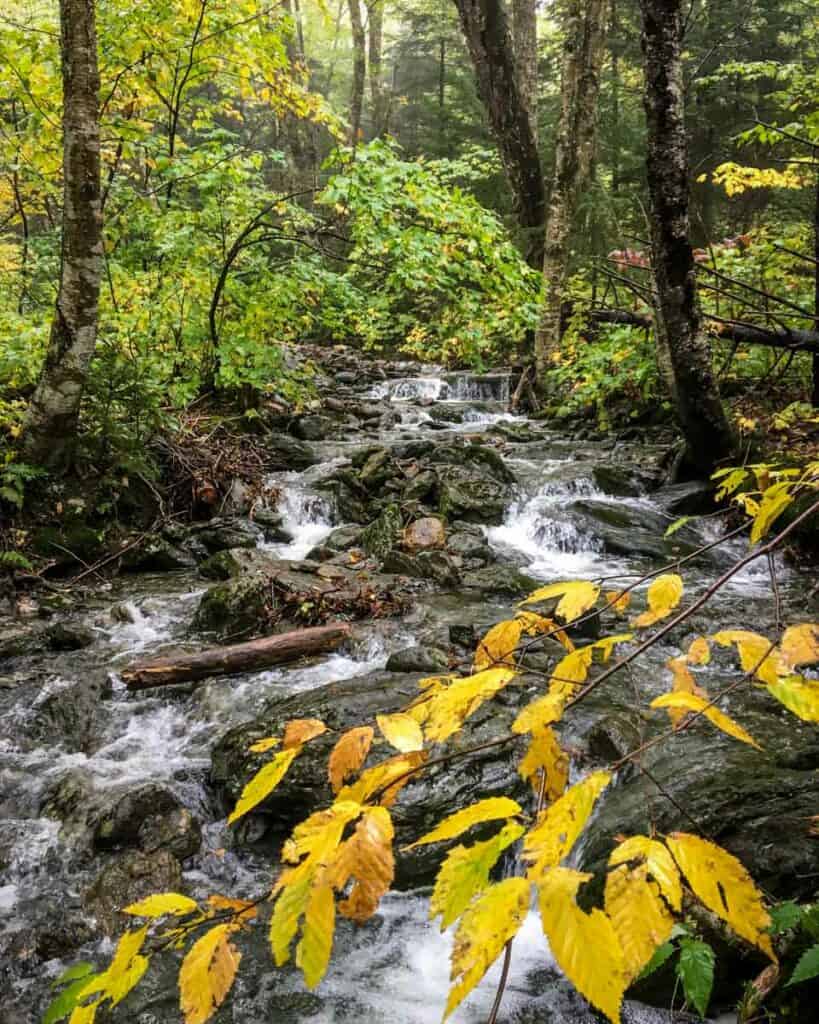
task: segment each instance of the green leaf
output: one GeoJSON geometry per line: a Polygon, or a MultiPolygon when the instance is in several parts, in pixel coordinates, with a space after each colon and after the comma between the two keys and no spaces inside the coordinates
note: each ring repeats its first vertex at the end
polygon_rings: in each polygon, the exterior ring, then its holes
{"type": "Polygon", "coordinates": [[[51,987],[56,988],[72,980],[85,977],[93,971],[95,967],[92,963],[82,961],[73,965],[67,969],[56,979],[52,983],[51,987]]]}
{"type": "Polygon", "coordinates": [[[787,901],[772,907],[769,911],[772,923],[769,931],[775,935],[779,935],[800,925],[802,921],[803,911],[799,905],[792,901],[787,901]]]}
{"type": "Polygon", "coordinates": [[[715,956],[713,950],[707,943],[689,938],[683,938],[680,943],[680,955],[676,970],[683,985],[686,1001],[696,1008],[701,1017],[705,1017],[713,985],[715,956]]]}
{"type": "Polygon", "coordinates": [[[679,518],[672,523],[666,530],[664,536],[666,539],[673,535],[694,517],[686,515],[679,518]]]}
{"type": "Polygon", "coordinates": [[[674,953],[677,948],[669,941],[662,944],[657,948],[649,961],[642,970],[635,980],[639,981],[645,979],[663,966],[674,953]]]}
{"type": "Polygon", "coordinates": [[[43,1017],[42,1024],[55,1024],[70,1014],[75,1008],[84,989],[88,983],[88,977],[86,973],[60,992],[48,1006],[43,1017]]]}
{"type": "Polygon", "coordinates": [[[819,975],[819,942],[805,951],[800,958],[786,986],[786,987],[813,979],[819,975]]]}

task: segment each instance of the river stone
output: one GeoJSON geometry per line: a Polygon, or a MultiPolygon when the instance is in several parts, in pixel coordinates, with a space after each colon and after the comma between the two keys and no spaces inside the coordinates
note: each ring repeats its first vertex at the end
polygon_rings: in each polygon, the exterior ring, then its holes
{"type": "Polygon", "coordinates": [[[433,494],[437,486],[438,480],[437,474],[431,470],[421,470],[409,480],[403,491],[403,496],[406,501],[417,501],[422,502],[433,494]]]}
{"type": "Polygon", "coordinates": [[[72,651],[82,649],[91,645],[95,639],[95,635],[92,629],[82,624],[74,623],[58,622],[47,627],[45,631],[45,638],[50,649],[54,651],[72,651]]]}
{"type": "Polygon", "coordinates": [[[446,519],[459,518],[472,522],[485,523],[496,525],[501,524],[509,498],[509,487],[487,476],[482,476],[463,466],[446,466],[439,469],[439,511],[446,519]]]}
{"type": "Polygon", "coordinates": [[[266,505],[258,505],[253,508],[251,517],[253,522],[260,527],[264,535],[265,540],[277,543],[288,543],[293,539],[291,533],[283,526],[284,518],[281,512],[266,505]]]}
{"type": "Polygon", "coordinates": [[[446,545],[447,551],[452,555],[463,560],[468,568],[477,568],[495,561],[495,554],[492,549],[487,543],[482,533],[477,535],[460,530],[449,535],[446,545]]]}
{"type": "Polygon", "coordinates": [[[657,483],[655,478],[643,473],[637,467],[620,465],[616,463],[603,463],[592,466],[592,478],[596,487],[605,494],[618,497],[636,497],[651,489],[651,482],[657,483]]]}
{"type": "Polygon", "coordinates": [[[142,543],[127,551],[120,560],[123,571],[142,572],[160,572],[191,568],[196,565],[196,560],[191,553],[162,536],[150,536],[142,543]]]}
{"type": "Polygon", "coordinates": [[[224,637],[256,629],[263,618],[271,590],[271,573],[256,571],[209,588],[202,597],[193,618],[192,628],[197,632],[214,633],[224,637]]]}
{"type": "Polygon", "coordinates": [[[148,854],[160,849],[167,849],[181,862],[198,853],[202,840],[202,830],[199,821],[185,807],[178,807],[165,814],[152,814],[143,821],[139,828],[138,839],[140,847],[148,854]]]}
{"type": "Polygon", "coordinates": [[[706,480],[695,480],[661,487],[652,494],[652,500],[667,512],[675,516],[690,515],[700,515],[713,513],[717,507],[714,498],[714,484],[706,480]]]}
{"type": "Polygon", "coordinates": [[[322,562],[338,554],[359,546],[362,532],[362,527],[355,525],[345,525],[335,529],[318,545],[307,554],[306,558],[322,562]]]}
{"type": "Polygon", "coordinates": [[[291,433],[303,441],[322,441],[332,436],[338,429],[336,422],[331,418],[318,414],[311,414],[298,417],[291,427],[291,433]]]}
{"type": "Polygon", "coordinates": [[[211,520],[206,524],[194,527],[191,532],[200,543],[211,553],[238,548],[255,548],[263,537],[261,529],[249,520],[240,518],[235,519],[219,518],[211,520]]]}
{"type": "Polygon", "coordinates": [[[386,448],[378,448],[367,457],[359,472],[359,480],[367,489],[373,491],[386,481],[395,472],[396,468],[392,462],[389,452],[386,448]]]}
{"type": "Polygon", "coordinates": [[[502,564],[496,564],[462,573],[462,583],[464,588],[488,595],[501,595],[515,598],[527,596],[541,585],[539,581],[514,567],[502,564]]]}
{"type": "Polygon", "coordinates": [[[68,684],[48,683],[35,702],[33,718],[29,727],[31,734],[39,741],[50,746],[61,746],[72,752],[92,753],[102,745],[104,699],[110,695],[111,685],[107,679],[85,678],[68,684]]]}
{"type": "Polygon", "coordinates": [[[403,547],[412,553],[433,548],[440,548],[444,546],[446,536],[443,522],[438,517],[423,517],[416,520],[406,527],[403,534],[403,547]]]}
{"type": "Polygon", "coordinates": [[[668,539],[663,535],[670,524],[669,519],[647,507],[640,507],[594,499],[582,499],[571,503],[567,510],[570,518],[576,521],[585,532],[590,533],[600,541],[607,552],[633,557],[640,556],[657,560],[662,563],[677,555],[688,555],[702,545],[694,530],[684,526],[668,539]]]}
{"type": "Polygon", "coordinates": [[[265,450],[269,468],[276,471],[289,470],[295,471],[307,469],[320,461],[312,447],[303,441],[286,434],[276,433],[268,435],[265,444],[265,450]]]}
{"type": "MultiPolygon", "coordinates": [[[[276,844],[300,820],[334,800],[327,779],[327,758],[339,734],[352,727],[372,720],[376,714],[398,712],[417,693],[417,682],[425,673],[408,674],[377,671],[368,675],[322,686],[310,691],[268,701],[256,719],[230,730],[218,741],[212,753],[212,782],[223,792],[227,806],[232,806],[247,781],[269,758],[249,751],[250,745],[262,737],[279,734],[288,720],[312,716],[325,722],[331,731],[307,744],[275,791],[251,814],[264,818],[268,838],[276,844]]],[[[504,746],[481,751],[460,762],[435,766],[412,780],[399,794],[392,814],[396,830],[396,849],[412,841],[454,811],[485,797],[508,795],[528,803],[530,791],[518,776],[511,750],[504,746]]],[[[508,733],[521,695],[521,685],[516,681],[470,716],[455,743],[466,748],[508,733]]],[[[422,847],[398,858],[398,886],[411,887],[431,882],[443,857],[441,848],[422,847]]],[[[376,737],[367,762],[368,766],[392,754],[389,745],[376,737]]],[[[524,743],[510,745],[520,757],[524,743]]]]}
{"type": "Polygon", "coordinates": [[[431,461],[436,464],[444,464],[468,468],[473,473],[481,477],[490,477],[502,483],[512,484],[516,482],[514,474],[497,451],[487,445],[475,444],[435,446],[431,461]]]}
{"type": "Polygon", "coordinates": [[[166,849],[160,849],[150,853],[134,850],[121,853],[106,867],[102,870],[84,896],[85,909],[96,918],[98,925],[104,933],[115,937],[133,923],[133,919],[121,913],[121,909],[151,894],[165,892],[184,892],[180,862],[166,849]]]}
{"type": "Polygon", "coordinates": [[[103,803],[92,816],[93,842],[98,849],[107,849],[136,845],[143,823],[152,816],[167,817],[180,810],[182,806],[175,794],[165,787],[154,783],[148,783],[135,789],[116,789],[107,793],[103,803]]]}
{"type": "Polygon", "coordinates": [[[392,653],[389,657],[385,666],[386,671],[402,673],[421,672],[428,675],[439,674],[447,670],[449,662],[446,652],[436,647],[429,647],[413,646],[392,653]]]}
{"type": "Polygon", "coordinates": [[[359,544],[367,553],[379,559],[383,559],[394,545],[402,525],[402,519],[400,509],[395,505],[389,505],[378,518],[362,531],[359,537],[359,544]]]}

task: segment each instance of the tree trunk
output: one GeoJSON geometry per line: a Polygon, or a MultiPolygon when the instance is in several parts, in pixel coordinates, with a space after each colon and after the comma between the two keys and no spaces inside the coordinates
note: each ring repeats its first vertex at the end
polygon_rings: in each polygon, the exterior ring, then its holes
{"type": "Polygon", "coordinates": [[[597,134],[597,115],[601,66],[603,60],[609,0],[570,0],[566,14],[561,81],[561,108],[555,144],[555,167],[548,207],[543,268],[544,282],[544,300],[535,340],[536,369],[539,386],[544,387],[547,373],[560,341],[560,314],[569,262],[569,242],[579,196],[590,180],[597,134]]]}
{"type": "Polygon", "coordinates": [[[361,137],[361,127],[362,111],[366,72],[366,40],[359,0],[348,0],[348,7],[351,21],[353,44],[353,80],[350,105],[350,131],[349,144],[355,148],[361,137]]]}
{"type": "Polygon", "coordinates": [[[454,0],[475,71],[478,92],[486,110],[508,181],[512,190],[517,218],[525,236],[526,261],[537,270],[542,268],[545,215],[545,194],[542,170],[531,121],[521,93],[514,59],[512,42],[502,0],[454,0]]]}
{"type": "Polygon", "coordinates": [[[138,690],[199,680],[213,676],[257,670],[310,655],[325,653],[338,647],[350,634],[350,627],[345,623],[335,623],[329,625],[299,630],[226,646],[217,647],[191,654],[187,653],[162,657],[134,663],[122,672],[122,678],[129,690],[138,690]]]}
{"type": "MultiPolygon", "coordinates": [[[[295,180],[299,187],[304,187],[314,182],[318,160],[311,123],[290,112],[285,118],[288,143],[296,173],[295,180]]],[[[301,23],[301,13],[297,2],[293,0],[284,0],[283,5],[284,10],[292,22],[292,32],[286,38],[286,50],[289,62],[294,69],[305,68],[304,38],[301,23]]]]}
{"type": "MultiPolygon", "coordinates": [[[[815,330],[819,333],[819,176],[818,174],[815,186],[814,211],[814,221],[813,225],[814,233],[814,298],[815,330]]],[[[814,352],[812,358],[812,385],[811,400],[814,407],[819,409],[819,352],[814,352]]]]}
{"type": "Polygon", "coordinates": [[[384,134],[386,129],[386,98],[383,77],[382,55],[383,47],[383,26],[384,0],[371,0],[368,9],[369,63],[369,78],[372,109],[373,137],[377,138],[384,134]]]}
{"type": "Polygon", "coordinates": [[[102,233],[99,110],[99,79],[94,0],[60,0],[61,44],[63,91],[63,199],[60,283],[45,362],[24,422],[22,452],[27,460],[55,468],[64,468],[76,438],[79,410],[96,341],[102,261],[102,233]]]}
{"type": "Polygon", "coordinates": [[[521,100],[527,110],[535,141],[538,135],[538,53],[536,0],[512,0],[512,17],[514,50],[521,100]]]}
{"type": "Polygon", "coordinates": [[[688,151],[684,120],[685,106],[682,61],[683,20],[680,0],[640,0],[643,22],[643,46],[645,70],[644,101],[647,120],[647,169],[651,208],[652,265],[655,294],[658,362],[667,376],[678,422],[688,446],[688,459],[699,472],[708,474],[718,461],[735,453],[735,437],[721,402],[712,365],[710,346],[701,326],[693,253],[689,237],[689,206],[688,151]]]}

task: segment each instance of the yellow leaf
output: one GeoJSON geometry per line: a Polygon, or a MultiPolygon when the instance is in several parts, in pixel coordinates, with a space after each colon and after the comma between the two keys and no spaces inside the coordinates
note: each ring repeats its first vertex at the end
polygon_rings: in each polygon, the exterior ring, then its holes
{"type": "Polygon", "coordinates": [[[653,624],[669,616],[679,604],[683,594],[683,579],[677,574],[664,574],[655,579],[648,588],[647,595],[648,610],[634,620],[634,625],[638,627],[645,627],[653,624]]]}
{"type": "Polygon", "coordinates": [[[183,916],[193,913],[199,909],[195,901],[186,896],[171,892],[152,895],[138,902],[125,907],[122,912],[130,915],[154,918],[166,915],[183,916]]]}
{"type": "Polygon", "coordinates": [[[704,665],[710,663],[710,647],[706,638],[701,635],[692,641],[685,656],[689,664],[698,665],[704,665]]]}
{"type": "Polygon", "coordinates": [[[398,750],[403,753],[421,750],[423,746],[423,734],[420,724],[410,715],[403,712],[390,715],[377,715],[377,723],[380,730],[389,743],[398,750]]]}
{"type": "Polygon", "coordinates": [[[819,624],[813,623],[806,623],[789,627],[785,631],[779,649],[782,661],[788,669],[819,662],[819,624]]]}
{"type": "Polygon", "coordinates": [[[480,801],[470,806],[457,811],[443,819],[436,828],[427,833],[404,849],[409,850],[422,845],[426,845],[456,838],[475,825],[490,821],[512,817],[521,814],[521,806],[509,797],[492,797],[480,801]]]}
{"type": "Polygon", "coordinates": [[[489,886],[489,873],[496,863],[501,853],[524,833],[524,826],[509,822],[492,838],[468,847],[459,844],[449,852],[438,873],[430,903],[430,920],[441,914],[441,931],[445,930],[464,912],[474,896],[489,886]]]}
{"type": "Polygon", "coordinates": [[[488,699],[509,683],[517,674],[514,670],[506,667],[495,667],[471,676],[454,680],[451,684],[433,697],[426,722],[425,733],[427,739],[432,742],[442,742],[459,730],[464,721],[488,699]]]}
{"type": "Polygon", "coordinates": [[[250,752],[257,753],[263,753],[275,748],[281,743],[280,737],[266,737],[255,742],[248,748],[250,752]]]}
{"type": "Polygon", "coordinates": [[[569,652],[575,649],[573,642],[566,633],[553,619],[528,611],[517,612],[516,619],[521,623],[523,633],[530,635],[550,634],[552,638],[556,640],[569,652]]]}
{"type": "Polygon", "coordinates": [[[566,698],[562,694],[549,693],[524,707],[518,715],[512,726],[512,731],[516,733],[533,732],[546,726],[560,721],[562,717],[566,698]]]}
{"type": "Polygon", "coordinates": [[[550,679],[550,695],[564,699],[568,699],[576,693],[577,686],[586,680],[594,655],[593,645],[588,645],[565,655],[557,664],[550,679]]]}
{"type": "Polygon", "coordinates": [[[536,883],[545,870],[558,865],[571,850],[590,816],[598,797],[611,780],[611,774],[604,771],[596,771],[574,785],[561,797],[543,812],[535,825],[527,834],[524,840],[524,860],[530,862],[529,877],[536,883]]]}
{"type": "Polygon", "coordinates": [[[540,602],[556,596],[561,596],[554,613],[567,623],[573,621],[593,606],[596,602],[600,592],[599,586],[588,581],[573,581],[569,582],[558,583],[539,588],[519,604],[523,606],[540,602]]]}
{"type": "Polygon", "coordinates": [[[292,762],[299,752],[300,748],[292,748],[280,752],[269,762],[262,767],[245,786],[234,809],[228,818],[228,825],[237,820],[266,798],[277,786],[283,778],[292,762]]]}
{"type": "Polygon", "coordinates": [[[794,495],[785,490],[781,490],[772,494],[764,493],[758,510],[754,516],[749,543],[753,545],[766,536],[774,522],[781,514],[794,500],[794,495]]]}
{"type": "Polygon", "coordinates": [[[302,970],[305,982],[308,988],[314,988],[320,981],[326,972],[332,949],[335,924],[335,899],[332,887],[327,884],[319,884],[312,889],[306,906],[302,936],[296,950],[296,963],[302,970]]]}
{"type": "Polygon", "coordinates": [[[69,1020],[69,1024],[91,1024],[95,1021],[96,1011],[102,1001],[101,999],[84,1006],[75,1006],[69,1020]]]}
{"type": "Polygon", "coordinates": [[[328,765],[328,777],[334,793],[338,793],[345,780],[352,775],[358,772],[365,761],[371,745],[374,734],[374,730],[369,725],[351,729],[344,733],[335,745],[330,755],[328,765]]]}
{"type": "Polygon", "coordinates": [[[736,933],[761,950],[772,960],[776,960],[768,930],[772,921],[763,904],[762,897],[744,866],[731,854],[712,843],[696,836],[682,833],[674,833],[667,838],[667,844],[694,893],[705,906],[728,924],[736,933]]]}
{"type": "Polygon", "coordinates": [[[650,875],[656,880],[662,893],[672,908],[679,911],[682,905],[682,885],[678,869],[669,851],[658,841],[639,835],[630,837],[615,847],[609,858],[609,865],[616,866],[632,861],[644,862],[650,875]]]}
{"type": "Polygon", "coordinates": [[[452,983],[444,1015],[445,1020],[480,981],[508,942],[518,931],[529,909],[530,885],[524,878],[512,877],[493,885],[480,895],[464,913],[456,932],[452,955],[451,979],[452,983]]]}
{"type": "Polygon", "coordinates": [[[613,924],[601,910],[595,908],[587,915],[576,904],[576,894],[581,884],[591,879],[593,875],[559,867],[552,867],[546,871],[538,882],[540,914],[544,931],[554,958],[566,976],[580,993],[615,1024],[620,1023],[620,1007],[627,982],[623,955],[613,924]]]}
{"type": "Polygon", "coordinates": [[[501,622],[490,629],[480,642],[477,649],[473,665],[473,672],[479,672],[484,669],[500,664],[507,665],[515,665],[514,653],[520,640],[523,627],[519,620],[514,619],[501,622]]]}
{"type": "Polygon", "coordinates": [[[630,604],[632,594],[630,591],[623,592],[619,591],[607,591],[604,596],[607,602],[618,615],[624,615],[630,604]]]}
{"type": "Polygon", "coordinates": [[[544,797],[550,803],[562,796],[568,782],[569,772],[569,757],[561,747],[553,730],[546,725],[532,730],[532,737],[528,750],[518,766],[518,771],[522,778],[529,781],[536,793],[541,792],[541,774],[545,773],[544,797]]]}
{"type": "Polygon", "coordinates": [[[380,803],[386,807],[391,806],[401,788],[405,786],[415,772],[426,760],[428,755],[423,751],[414,751],[387,759],[362,773],[358,780],[340,791],[339,798],[345,800],[351,800],[363,803],[376,793],[380,793],[380,803]]]}
{"type": "Polygon", "coordinates": [[[229,924],[220,924],[211,929],[195,942],[187,954],[181,966],[179,975],[180,1005],[186,1024],[204,1024],[215,1012],[225,999],[234,981],[241,955],[228,939],[235,927],[229,924]]]}
{"type": "Polygon", "coordinates": [[[127,931],[120,939],[109,967],[103,972],[92,977],[79,994],[78,1000],[97,993],[103,993],[97,1003],[109,998],[113,1006],[118,1004],[139,981],[144,974],[149,962],[140,952],[145,940],[148,929],[147,925],[135,931],[127,931]]]}
{"type": "Polygon", "coordinates": [[[328,872],[328,879],[337,890],[341,891],[353,876],[356,880],[348,898],[339,904],[339,910],[347,917],[360,923],[366,920],[375,913],[382,896],[388,891],[394,876],[394,859],[392,849],[394,832],[389,812],[383,807],[366,808],[356,826],[355,832],[340,848],[328,872]]]}
{"type": "Polygon", "coordinates": [[[745,672],[754,672],[755,676],[767,684],[778,682],[780,677],[789,673],[776,648],[766,637],[750,631],[737,629],[718,632],[712,636],[713,640],[722,646],[736,645],[740,658],[741,666],[745,672]]]}
{"type": "Polygon", "coordinates": [[[312,718],[290,720],[285,727],[283,743],[284,750],[288,750],[298,746],[326,732],[328,728],[322,721],[312,718]]]}
{"type": "Polygon", "coordinates": [[[665,708],[683,710],[689,712],[700,712],[716,727],[728,735],[761,750],[761,746],[740,726],[732,719],[714,706],[709,706],[709,702],[697,694],[682,692],[676,692],[663,695],[653,700],[650,706],[654,708],[665,708]]]}
{"type": "Polygon", "coordinates": [[[819,722],[819,682],[805,679],[799,676],[792,676],[768,685],[769,692],[789,710],[805,721],[819,722]]]}
{"type": "Polygon", "coordinates": [[[662,898],[657,884],[648,878],[648,867],[643,863],[632,869],[624,864],[607,873],[605,888],[605,910],[610,919],[622,950],[624,964],[629,982],[637,976],[649,961],[657,948],[669,939],[675,922],[662,898]]]}
{"type": "Polygon", "coordinates": [[[257,916],[257,906],[252,902],[234,898],[226,897],[220,894],[211,894],[207,900],[208,904],[216,911],[221,911],[230,910],[236,915],[235,920],[241,923],[251,920],[257,916]]]}

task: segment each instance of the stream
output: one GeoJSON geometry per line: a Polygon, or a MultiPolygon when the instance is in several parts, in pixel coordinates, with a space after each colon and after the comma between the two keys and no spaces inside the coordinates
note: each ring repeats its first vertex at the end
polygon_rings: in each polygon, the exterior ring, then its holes
{"type": "MultiPolygon", "coordinates": [[[[197,647],[188,627],[208,582],[192,570],[124,575],[75,596],[75,604],[53,614],[91,631],[92,641],[79,650],[25,652],[0,662],[0,960],[1,1024],[26,1024],[40,1020],[51,981],[80,956],[102,964],[114,948],[111,938],[99,938],[83,896],[112,853],[90,848],[75,808],[93,795],[95,805],[147,784],[165,786],[202,825],[201,849],[183,860],[184,890],[199,898],[216,891],[238,896],[253,895],[270,882],[270,865],[257,846],[234,842],[209,779],[212,747],[227,730],[251,720],[265,701],[384,670],[390,655],[417,645],[447,645],[451,627],[473,624],[479,633],[512,612],[515,598],[504,593],[431,587],[415,591],[411,608],[399,618],[358,621],[351,644],[340,653],[250,675],[210,680],[197,687],[128,695],[117,674],[131,659],[184,645],[197,647]],[[75,795],[71,822],[47,813],[59,788],[63,806],[71,786],[75,795]]],[[[340,394],[390,407],[394,424],[311,442],[320,461],[306,470],[275,473],[267,483],[279,493],[284,539],[260,541],[260,548],[275,558],[300,562],[343,523],[331,494],[317,485],[363,447],[405,445],[420,438],[447,446],[478,437],[495,444],[515,479],[502,520],[480,527],[496,564],[547,582],[584,577],[632,578],[666,562],[671,549],[682,554],[720,535],[716,519],[699,520],[678,532],[676,546],[662,540],[662,529],[680,515],[645,483],[645,467],[659,464],[663,446],[609,438],[569,439],[507,411],[508,375],[455,375],[417,366],[407,375],[340,386],[340,394]],[[615,488],[600,467],[634,469],[629,485],[615,488]]],[[[448,988],[450,937],[427,920],[428,890],[389,894],[373,921],[359,928],[341,920],[329,973],[314,993],[305,992],[294,968],[274,969],[261,928],[248,940],[234,994],[213,1019],[222,1022],[430,1024],[440,1019],[448,988]]],[[[591,1024],[598,1019],[559,974],[533,912],[515,941],[511,974],[499,1020],[516,1024],[591,1024]]],[[[715,596],[708,615],[725,626],[770,629],[774,620],[768,564],[761,560],[742,571],[715,596]]],[[[179,1021],[172,957],[154,963],[144,981],[110,1019],[150,1024],[179,1021]]],[[[623,701],[647,703],[669,687],[664,662],[679,651],[679,637],[651,650],[634,668],[623,701]]],[[[686,597],[695,595],[747,548],[740,537],[685,567],[686,597]]],[[[500,962],[452,1017],[453,1024],[483,1024],[493,1003],[500,962]]],[[[803,615],[807,583],[779,560],[775,567],[783,608],[803,615]]],[[[628,1024],[660,1024],[689,1017],[628,1000],[623,1015],[628,1024]]],[[[582,744],[588,723],[581,715],[571,737],[582,744]]]]}

